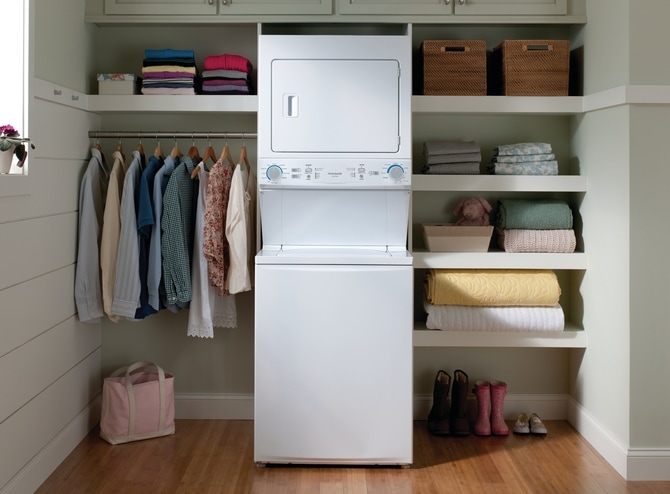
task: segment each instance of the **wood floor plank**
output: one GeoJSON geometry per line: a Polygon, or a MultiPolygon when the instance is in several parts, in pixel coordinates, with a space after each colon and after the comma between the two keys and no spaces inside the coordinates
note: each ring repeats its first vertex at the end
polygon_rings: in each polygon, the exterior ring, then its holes
{"type": "Polygon", "coordinates": [[[511,434],[503,437],[439,437],[430,435],[423,420],[414,423],[414,460],[411,468],[350,466],[331,467],[298,465],[257,467],[253,460],[253,422],[241,420],[178,420],[174,436],[112,446],[100,439],[98,430],[93,430],[72,452],[36,492],[40,494],[242,494],[538,494],[658,494],[670,492],[670,482],[626,482],[566,421],[545,421],[550,432],[545,436],[511,434]]]}

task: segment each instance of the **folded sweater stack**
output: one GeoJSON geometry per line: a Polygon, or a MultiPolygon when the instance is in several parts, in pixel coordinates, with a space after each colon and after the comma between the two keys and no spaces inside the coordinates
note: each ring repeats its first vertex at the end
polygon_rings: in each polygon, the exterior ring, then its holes
{"type": "Polygon", "coordinates": [[[564,201],[556,199],[500,199],[495,212],[495,227],[499,246],[507,252],[526,253],[538,252],[549,253],[573,253],[576,247],[576,238],[573,227],[573,216],[569,205],[564,201]]]}
{"type": "Polygon", "coordinates": [[[202,73],[202,90],[203,94],[252,94],[250,77],[253,69],[252,63],[246,58],[242,56],[233,54],[223,54],[207,56],[204,61],[204,69],[202,73]]]}
{"type": "Polygon", "coordinates": [[[196,94],[195,87],[197,72],[193,50],[178,50],[170,49],[156,50],[146,49],[142,72],[143,76],[142,89],[142,94],[148,95],[153,94],[170,94],[191,95],[196,94]]]}
{"type": "Polygon", "coordinates": [[[426,174],[442,174],[471,175],[480,173],[481,154],[481,150],[478,144],[473,141],[428,141],[424,143],[423,151],[425,160],[425,165],[421,171],[426,174]]]}
{"type": "Polygon", "coordinates": [[[434,269],[427,272],[425,289],[426,295],[424,306],[428,316],[426,325],[428,329],[435,329],[457,331],[563,331],[565,322],[564,314],[559,302],[561,291],[556,274],[550,270],[459,269],[434,269]]]}
{"type": "Polygon", "coordinates": [[[494,155],[489,166],[489,173],[499,175],[558,175],[558,165],[550,143],[537,143],[531,142],[529,143],[523,143],[509,144],[498,146],[494,149],[494,155]]]}

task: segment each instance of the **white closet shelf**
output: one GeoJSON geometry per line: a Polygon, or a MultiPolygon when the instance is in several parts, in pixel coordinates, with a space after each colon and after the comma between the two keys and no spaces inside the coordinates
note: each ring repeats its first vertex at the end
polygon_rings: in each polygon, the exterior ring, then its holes
{"type": "Polygon", "coordinates": [[[126,95],[119,96],[114,95],[88,95],[88,110],[93,112],[110,113],[121,113],[128,112],[149,113],[174,112],[187,113],[224,112],[253,113],[258,112],[258,98],[254,95],[126,95]]]}
{"type": "Polygon", "coordinates": [[[412,191],[484,191],[507,192],[587,192],[587,180],[585,176],[571,175],[543,176],[511,175],[436,175],[414,174],[412,178],[412,191]]]}
{"type": "Polygon", "coordinates": [[[510,114],[575,115],[583,112],[583,98],[578,96],[543,97],[512,96],[412,96],[412,112],[416,114],[424,113],[465,114],[510,114]]]}
{"type": "Polygon", "coordinates": [[[413,333],[413,347],[521,347],[570,348],[587,348],[587,336],[585,331],[572,325],[566,325],[565,331],[559,332],[485,332],[463,331],[443,331],[426,329],[424,324],[416,323],[413,333]]]}
{"type": "Polygon", "coordinates": [[[585,253],[578,252],[570,253],[510,253],[501,251],[497,252],[438,252],[412,251],[414,269],[433,269],[452,268],[465,269],[475,267],[482,269],[542,269],[565,270],[587,270],[587,257],[585,253]]]}

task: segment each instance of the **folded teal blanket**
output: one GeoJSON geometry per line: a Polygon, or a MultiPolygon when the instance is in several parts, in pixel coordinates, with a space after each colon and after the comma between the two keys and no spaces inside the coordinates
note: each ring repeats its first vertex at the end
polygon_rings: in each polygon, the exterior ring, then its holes
{"type": "Polygon", "coordinates": [[[564,201],[556,199],[500,199],[498,203],[496,218],[496,225],[505,229],[534,229],[538,230],[573,229],[573,216],[569,205],[564,201]]]}

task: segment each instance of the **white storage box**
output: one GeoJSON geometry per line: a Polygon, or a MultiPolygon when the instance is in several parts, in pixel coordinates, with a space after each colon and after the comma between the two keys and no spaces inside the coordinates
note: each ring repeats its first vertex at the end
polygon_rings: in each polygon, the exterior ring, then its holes
{"type": "Polygon", "coordinates": [[[436,252],[487,252],[493,230],[493,226],[457,226],[453,224],[422,224],[425,242],[429,251],[436,252]]]}
{"type": "Polygon", "coordinates": [[[110,73],[106,74],[97,74],[98,86],[98,94],[103,95],[130,95],[139,94],[140,83],[141,79],[134,74],[115,74],[110,73]]]}

